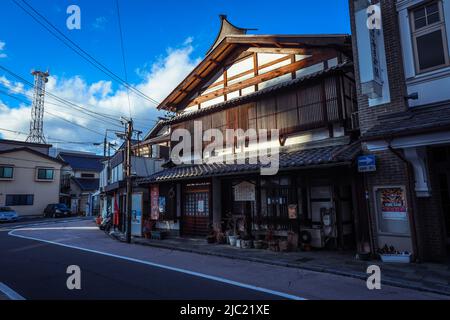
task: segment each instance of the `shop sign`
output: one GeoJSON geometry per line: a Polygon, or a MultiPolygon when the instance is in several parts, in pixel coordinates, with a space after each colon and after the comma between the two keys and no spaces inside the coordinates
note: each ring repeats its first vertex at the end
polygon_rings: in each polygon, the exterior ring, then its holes
{"type": "Polygon", "coordinates": [[[234,187],[234,200],[237,201],[247,202],[248,201],[256,201],[256,198],[255,185],[251,183],[247,182],[242,182],[234,187]]]}
{"type": "Polygon", "coordinates": [[[382,188],[384,189],[379,189],[380,193],[381,201],[381,210],[382,218],[386,220],[403,221],[408,221],[407,213],[407,209],[404,190],[401,188],[382,188]]]}
{"type": "Polygon", "coordinates": [[[151,219],[154,220],[159,220],[160,207],[159,198],[159,186],[157,185],[153,186],[152,185],[150,191],[151,203],[151,219]]]}

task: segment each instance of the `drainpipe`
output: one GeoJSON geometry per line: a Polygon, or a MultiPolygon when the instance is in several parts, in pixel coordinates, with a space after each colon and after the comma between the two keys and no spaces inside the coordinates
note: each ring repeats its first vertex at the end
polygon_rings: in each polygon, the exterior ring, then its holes
{"type": "Polygon", "coordinates": [[[399,152],[393,148],[391,144],[391,140],[385,140],[388,144],[388,149],[399,159],[406,164],[407,168],[407,182],[408,188],[410,192],[407,192],[408,202],[411,204],[408,209],[411,226],[411,233],[412,239],[413,249],[415,253],[415,258],[417,262],[417,257],[420,256],[418,248],[417,233],[415,217],[416,208],[416,204],[413,193],[415,189],[415,183],[413,177],[414,177],[414,173],[412,164],[399,152]]]}

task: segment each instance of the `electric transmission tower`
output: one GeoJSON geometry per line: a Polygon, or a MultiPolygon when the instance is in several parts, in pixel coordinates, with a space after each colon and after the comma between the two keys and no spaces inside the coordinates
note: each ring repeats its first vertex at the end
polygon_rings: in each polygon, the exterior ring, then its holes
{"type": "Polygon", "coordinates": [[[45,85],[48,81],[49,73],[50,72],[35,71],[31,72],[35,79],[34,84],[34,92],[32,105],[31,116],[30,131],[29,135],[26,140],[26,142],[39,143],[46,143],[43,130],[44,106],[45,90],[45,85]]]}

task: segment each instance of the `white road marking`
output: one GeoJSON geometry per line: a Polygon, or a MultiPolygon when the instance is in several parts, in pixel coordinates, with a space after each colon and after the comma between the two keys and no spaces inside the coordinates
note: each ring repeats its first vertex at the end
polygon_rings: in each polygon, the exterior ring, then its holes
{"type": "Polygon", "coordinates": [[[4,293],[9,299],[14,300],[26,300],[25,298],[16,292],[6,285],[4,283],[0,282],[0,291],[4,293]]]}
{"type": "Polygon", "coordinates": [[[17,229],[9,232],[8,235],[20,238],[37,241],[83,251],[97,254],[120,259],[132,262],[138,263],[162,269],[168,270],[185,274],[201,278],[215,281],[239,287],[269,294],[283,298],[293,300],[307,300],[301,297],[277,291],[255,286],[231,280],[216,276],[209,275],[184,269],[169,266],[129,257],[109,253],[91,249],[84,248],[72,245],[64,244],[48,240],[45,240],[33,237],[14,234],[14,232],[21,231],[26,231],[21,229],[17,229]]]}
{"type": "Polygon", "coordinates": [[[99,230],[98,227],[49,227],[45,228],[25,228],[15,229],[12,231],[36,231],[59,230],[99,230]]]}

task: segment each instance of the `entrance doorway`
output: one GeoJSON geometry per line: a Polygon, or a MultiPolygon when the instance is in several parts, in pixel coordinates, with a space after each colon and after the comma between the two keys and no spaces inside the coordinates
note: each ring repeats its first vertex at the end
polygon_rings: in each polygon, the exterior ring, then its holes
{"type": "Polygon", "coordinates": [[[188,236],[203,237],[207,235],[209,231],[210,217],[210,184],[190,184],[185,187],[184,194],[184,209],[182,223],[182,232],[184,236],[188,236]]]}

